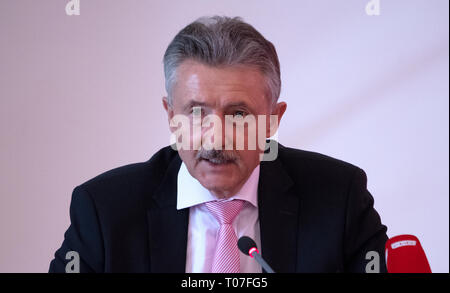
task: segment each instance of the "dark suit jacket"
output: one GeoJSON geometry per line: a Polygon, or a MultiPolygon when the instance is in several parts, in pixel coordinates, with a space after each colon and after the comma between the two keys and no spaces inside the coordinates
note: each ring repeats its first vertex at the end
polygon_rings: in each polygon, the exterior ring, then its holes
{"type": "MultiPolygon", "coordinates": [[[[367,251],[376,251],[380,254],[381,271],[386,272],[384,246],[387,239],[386,230],[373,206],[374,199],[366,189],[367,178],[364,171],[350,164],[321,154],[288,148],[279,145],[277,160],[261,162],[258,192],[259,217],[263,257],[271,265],[275,272],[365,272],[367,251]]],[[[68,251],[78,251],[81,261],[80,272],[185,272],[189,209],[177,210],[177,176],[181,161],[177,152],[166,146],[146,162],[128,165],[108,171],[76,187],[73,192],[70,210],[71,224],[65,234],[65,238],[50,265],[49,272],[64,272],[67,261],[65,257],[68,251]]]]}

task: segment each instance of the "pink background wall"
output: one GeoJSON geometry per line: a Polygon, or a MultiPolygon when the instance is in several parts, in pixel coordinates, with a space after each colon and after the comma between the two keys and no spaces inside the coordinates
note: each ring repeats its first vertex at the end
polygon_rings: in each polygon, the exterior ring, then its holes
{"type": "Polygon", "coordinates": [[[283,86],[281,98],[289,104],[278,139],[285,145],[324,153],[358,165],[367,172],[369,189],[375,197],[375,206],[388,228],[388,236],[409,233],[419,236],[434,272],[449,272],[449,42],[449,2],[445,0],[381,0],[381,15],[367,16],[364,9],[368,0],[216,1],[81,0],[81,16],[67,16],[65,10],[66,0],[0,0],[0,272],[46,272],[54,252],[60,245],[69,222],[69,206],[72,188],[101,172],[124,164],[146,160],[169,141],[167,123],[160,99],[165,93],[161,58],[169,42],[182,27],[200,16],[217,14],[244,17],[277,46],[281,62],[283,86]]]}

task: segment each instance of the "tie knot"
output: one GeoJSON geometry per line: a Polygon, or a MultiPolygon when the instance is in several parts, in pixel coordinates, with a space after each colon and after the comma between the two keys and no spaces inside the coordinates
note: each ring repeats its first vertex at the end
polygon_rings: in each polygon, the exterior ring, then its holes
{"type": "Polygon", "coordinates": [[[221,225],[227,224],[231,224],[235,218],[241,210],[244,202],[243,200],[232,200],[230,201],[213,201],[205,203],[206,206],[211,214],[218,220],[221,225]]]}

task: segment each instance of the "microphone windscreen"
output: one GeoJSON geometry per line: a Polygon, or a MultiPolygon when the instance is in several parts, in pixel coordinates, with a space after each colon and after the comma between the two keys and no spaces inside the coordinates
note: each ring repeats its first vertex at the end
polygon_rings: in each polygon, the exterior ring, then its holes
{"type": "Polygon", "coordinates": [[[412,235],[400,235],[389,239],[386,243],[386,262],[388,273],[432,273],[424,251],[417,237],[412,235]]]}
{"type": "Polygon", "coordinates": [[[257,248],[257,246],[254,240],[247,236],[242,236],[238,241],[237,245],[241,252],[247,255],[249,255],[249,250],[254,247],[257,248]]]}

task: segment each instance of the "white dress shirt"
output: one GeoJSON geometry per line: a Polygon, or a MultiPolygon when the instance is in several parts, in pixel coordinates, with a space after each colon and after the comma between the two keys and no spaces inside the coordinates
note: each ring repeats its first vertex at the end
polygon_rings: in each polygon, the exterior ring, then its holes
{"type": "MultiPolygon", "coordinates": [[[[220,225],[213,215],[211,214],[203,203],[218,199],[201,185],[198,180],[191,176],[183,162],[177,176],[177,209],[189,208],[188,240],[187,244],[186,265],[185,271],[188,273],[210,273],[213,261],[218,231],[220,225]]],[[[235,230],[238,239],[242,236],[247,236],[254,239],[260,251],[260,233],[258,213],[258,202],[257,198],[260,166],[258,165],[254,170],[247,181],[235,195],[229,198],[229,200],[238,199],[244,200],[245,202],[241,211],[234,220],[232,225],[235,230]]],[[[262,271],[258,263],[252,258],[240,252],[240,273],[261,273],[262,271]]]]}

